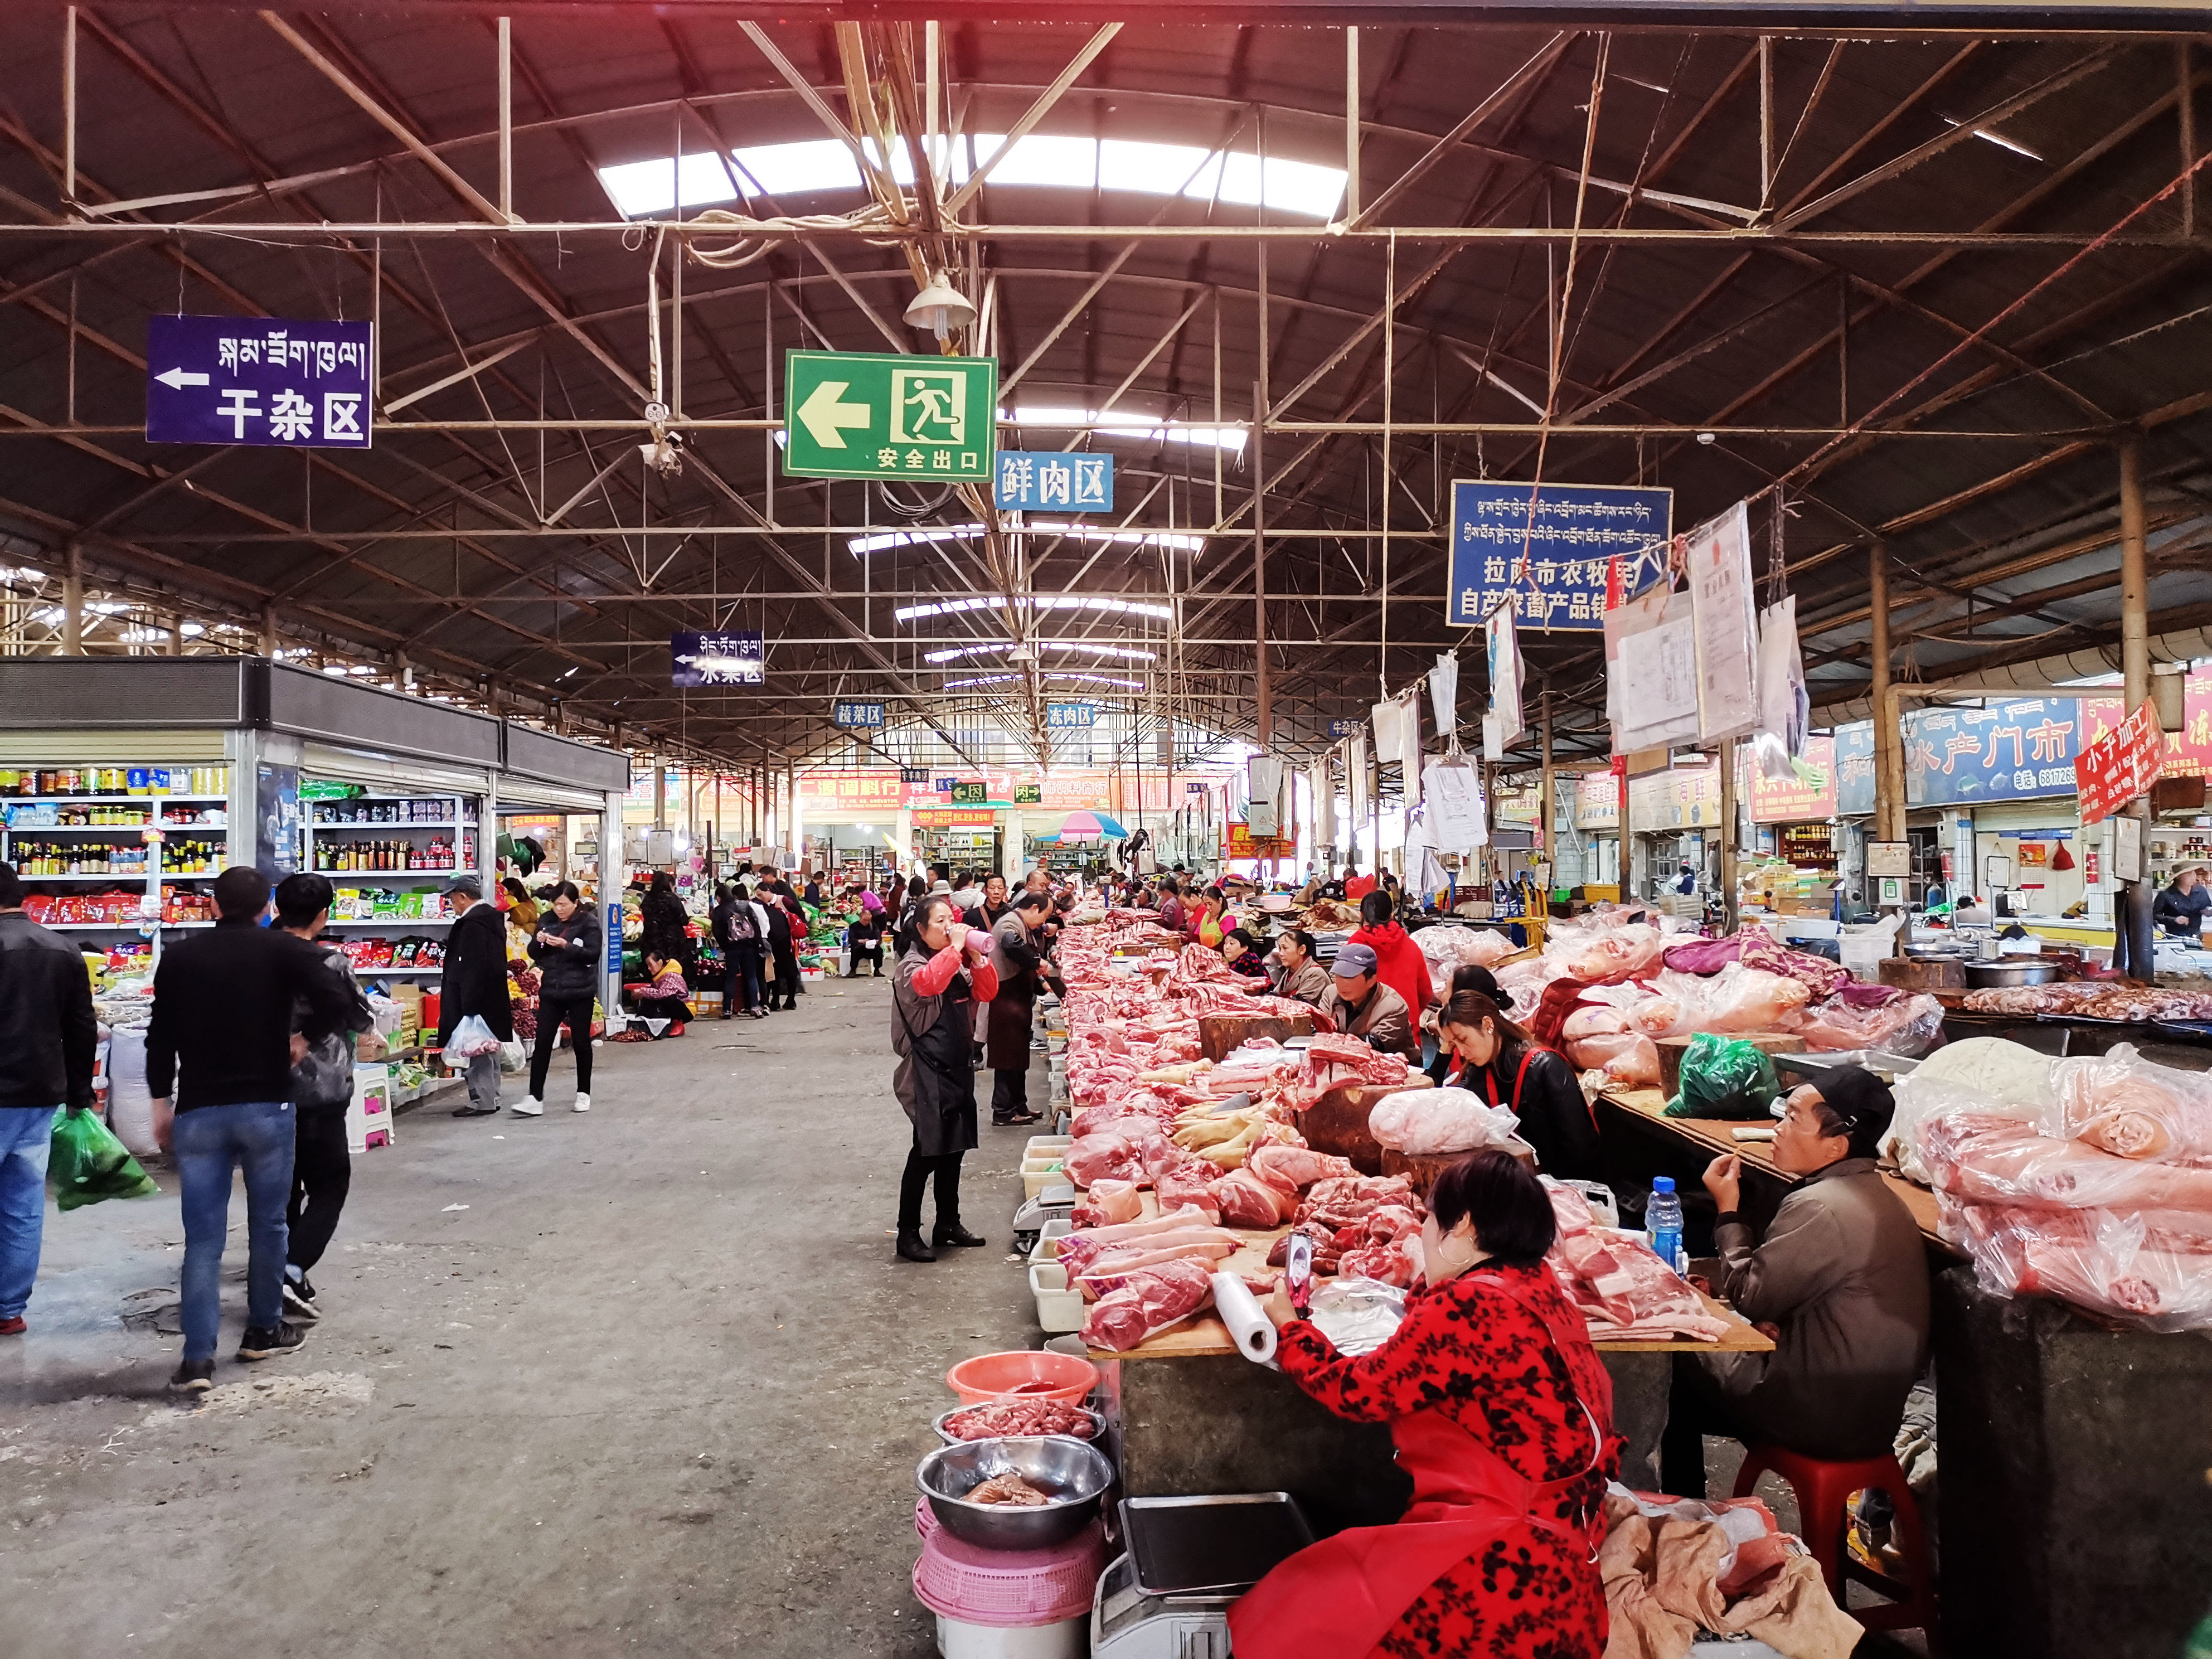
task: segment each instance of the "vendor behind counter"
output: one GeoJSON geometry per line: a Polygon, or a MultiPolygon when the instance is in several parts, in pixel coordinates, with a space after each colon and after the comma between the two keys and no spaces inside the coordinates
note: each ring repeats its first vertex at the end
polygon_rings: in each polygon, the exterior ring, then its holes
{"type": "Polygon", "coordinates": [[[1875,1457],[1891,1449],[1909,1392],[1929,1361],[1930,1294],[1923,1240],[1911,1213],[1881,1176],[1875,1157],[1895,1111],[1889,1087],[1862,1067],[1839,1066],[1790,1095],[1771,1150],[1776,1166],[1800,1178],[1759,1242],[1739,1214],[1741,1164],[1733,1155],[1715,1158],[1704,1180],[1720,1212],[1714,1228],[1722,1270],[1713,1289],[1777,1341],[1773,1353],[1679,1353],[1662,1451],[1662,1485],[1671,1494],[1701,1498],[1706,1488],[1702,1436],[1712,1434],[1836,1461],[1875,1457]]]}
{"type": "Polygon", "coordinates": [[[2154,896],[2152,918],[2167,938],[2200,941],[2204,915],[2212,907],[2212,888],[2207,888],[2207,872],[2201,867],[2178,871],[2172,884],[2154,896]]]}
{"type": "Polygon", "coordinates": [[[1347,942],[1339,949],[1333,964],[1334,976],[1331,992],[1320,1006],[1337,1031],[1357,1036],[1378,1052],[1398,1054],[1411,1062],[1417,1060],[1420,1047],[1411,1009],[1401,996],[1380,979],[1378,957],[1370,945],[1347,942]]]}

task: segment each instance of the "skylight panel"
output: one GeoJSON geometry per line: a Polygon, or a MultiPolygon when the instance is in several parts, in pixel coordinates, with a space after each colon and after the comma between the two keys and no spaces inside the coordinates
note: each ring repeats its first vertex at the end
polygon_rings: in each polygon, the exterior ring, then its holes
{"type": "Polygon", "coordinates": [[[1098,179],[1101,188],[1156,195],[1182,194],[1202,201],[1212,198],[1220,171],[1220,156],[1201,147],[1109,138],[1100,144],[1098,179]]]}
{"type": "MultiPolygon", "coordinates": [[[[1086,189],[1095,188],[1098,181],[1098,142],[1092,138],[1032,133],[1024,136],[989,173],[988,183],[1086,189]]],[[[996,152],[1004,143],[1003,136],[978,134],[974,139],[978,166],[996,152]]]]}
{"type": "Polygon", "coordinates": [[[741,169],[766,192],[778,197],[842,189],[860,189],[863,183],[858,163],[844,143],[834,138],[738,149],[732,153],[741,169]]]}
{"type": "Polygon", "coordinates": [[[1267,158],[1264,172],[1258,155],[1231,151],[1226,155],[1220,191],[1222,202],[1243,205],[1265,205],[1268,209],[1322,219],[1333,218],[1343,198],[1346,174],[1343,169],[1273,157],[1267,158]]]}
{"type": "Polygon", "coordinates": [[[679,168],[667,157],[598,168],[599,176],[611,199],[626,219],[666,212],[679,206],[685,207],[708,206],[737,199],[738,193],[720,155],[712,151],[684,155],[679,168]]]}

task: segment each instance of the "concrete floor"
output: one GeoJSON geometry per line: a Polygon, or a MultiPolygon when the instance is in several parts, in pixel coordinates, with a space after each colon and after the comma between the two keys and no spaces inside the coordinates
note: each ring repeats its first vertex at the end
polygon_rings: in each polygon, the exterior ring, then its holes
{"type": "Polygon", "coordinates": [[[591,1114],[574,1115],[568,1060],[557,1060],[545,1117],[456,1120],[434,1106],[401,1117],[398,1146],[356,1158],[351,1198],[333,1247],[314,1274],[325,1314],[301,1354],[254,1366],[230,1360],[244,1317],[243,1193],[234,1198],[216,1391],[198,1410],[174,1410],[162,1387],[181,1349],[169,1313],[183,1249],[173,1175],[161,1197],[46,1216],[46,1255],[25,1337],[0,1340],[0,1647],[14,1659],[272,1650],[311,1656],[708,1654],[919,1656],[933,1652],[933,1623],[912,1596],[914,1461],[933,1443],[929,1419],[952,1403],[941,1376],[962,1358],[1039,1340],[1018,1268],[1004,1260],[1023,1131],[989,1129],[968,1160],[968,1219],[991,1243],[927,1267],[893,1261],[891,1228],[908,1127],[890,1093],[887,980],[816,983],[793,1015],[695,1024],[683,1040],[600,1048],[591,1114]]]}

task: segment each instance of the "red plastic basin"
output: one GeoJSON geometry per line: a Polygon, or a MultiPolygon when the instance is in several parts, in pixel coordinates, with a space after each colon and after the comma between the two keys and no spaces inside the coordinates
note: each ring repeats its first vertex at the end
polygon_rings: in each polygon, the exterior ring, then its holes
{"type": "Polygon", "coordinates": [[[1091,1362],[1066,1355],[1041,1350],[1007,1352],[979,1356],[963,1362],[947,1372],[945,1381],[966,1405],[1005,1398],[1037,1398],[1079,1402],[1097,1386],[1099,1373],[1091,1362]]]}

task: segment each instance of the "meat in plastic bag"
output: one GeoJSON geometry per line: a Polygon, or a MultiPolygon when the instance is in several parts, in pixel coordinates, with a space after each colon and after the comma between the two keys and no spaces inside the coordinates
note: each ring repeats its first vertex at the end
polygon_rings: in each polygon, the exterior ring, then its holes
{"type": "Polygon", "coordinates": [[[1787,1020],[1808,1004],[1812,991],[1803,981],[1737,963],[1724,969],[1708,983],[1700,1030],[1733,1032],[1769,1032],[1787,1029],[1787,1020]]]}
{"type": "Polygon", "coordinates": [[[1895,1112],[1878,1151],[1896,1164],[1902,1176],[1924,1186],[1933,1185],[1932,1176],[1919,1152],[1921,1126],[1937,1115],[1956,1111],[1970,1111],[2035,1122],[2038,1114],[2035,1105],[2006,1102],[1971,1085],[1920,1070],[1899,1076],[1892,1085],[1895,1112]]]}
{"type": "Polygon", "coordinates": [[[1662,952],[1662,936],[1657,928],[1638,923],[1615,927],[1568,957],[1564,965],[1565,972],[1586,984],[1615,983],[1650,973],[1658,967],[1662,952]]]}
{"type": "Polygon", "coordinates": [[[1370,1111],[1369,1131],[1379,1145],[1411,1155],[1460,1152],[1499,1144],[1516,1131],[1519,1119],[1508,1109],[1487,1105],[1464,1088],[1407,1090],[1385,1097],[1370,1111]]]}
{"type": "Polygon", "coordinates": [[[2044,1114],[2045,1133],[2082,1141],[2120,1158],[2167,1163],[2212,1164],[2212,1085],[2204,1074],[2184,1072],[2144,1060],[2133,1044],[2118,1044],[2103,1056],[2058,1060],[2050,1068],[2057,1104],[2044,1114]]]}
{"type": "Polygon", "coordinates": [[[1412,936],[1431,969],[1432,978],[1445,982],[1458,966],[1468,964],[1493,968],[1506,957],[1517,954],[1520,950],[1506,933],[1497,930],[1444,924],[1421,928],[1412,936]]]}
{"type": "Polygon", "coordinates": [[[1809,1048],[1831,1052],[1868,1048],[1906,1057],[1918,1057],[1941,1042],[1944,1010],[1935,997],[1923,993],[1902,997],[1875,1008],[1861,1008],[1838,996],[1808,1007],[1790,1029],[1805,1039],[1809,1048]]]}
{"type": "Polygon", "coordinates": [[[1631,1046],[1605,1060],[1601,1071],[1608,1085],[1624,1088],[1659,1089],[1662,1079],[1656,1043],[1650,1038],[1638,1035],[1632,1039],[1631,1046]]]}
{"type": "Polygon", "coordinates": [[[2212,1170],[2118,1158],[2081,1141],[2043,1136],[2035,1124],[2008,1115],[1958,1109],[1927,1118],[1917,1127],[1918,1148],[1936,1190],[1976,1202],[2052,1210],[2109,1208],[2133,1215],[2149,1211],[2184,1211],[2212,1220],[2212,1170]]]}
{"type": "Polygon", "coordinates": [[[2161,1226],[2150,1218],[2116,1213],[2109,1210],[2054,1211],[1961,1202],[1946,1194],[1939,1200],[1939,1231],[1945,1240],[1968,1253],[1984,1289],[2004,1295],[2045,1295],[2107,1318],[2168,1333],[2212,1329],[2212,1231],[2193,1234],[2161,1226]]]}

